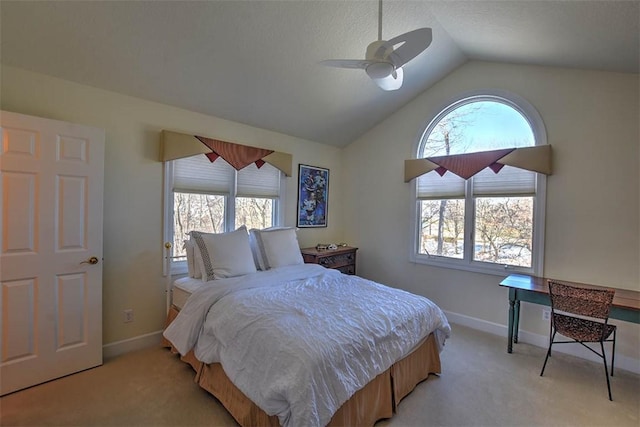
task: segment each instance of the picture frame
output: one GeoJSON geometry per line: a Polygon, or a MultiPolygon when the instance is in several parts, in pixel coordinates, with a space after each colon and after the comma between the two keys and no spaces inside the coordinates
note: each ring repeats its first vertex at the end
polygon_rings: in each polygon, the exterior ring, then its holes
{"type": "Polygon", "coordinates": [[[329,182],[329,169],[309,165],[299,164],[298,183],[297,218],[297,228],[306,228],[327,227],[329,182]]]}

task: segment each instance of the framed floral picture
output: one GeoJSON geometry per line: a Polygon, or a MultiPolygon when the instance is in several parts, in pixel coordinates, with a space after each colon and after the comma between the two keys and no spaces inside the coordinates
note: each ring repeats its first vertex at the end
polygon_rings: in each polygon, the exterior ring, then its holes
{"type": "Polygon", "coordinates": [[[301,228],[316,227],[327,227],[328,200],[329,176],[329,169],[306,165],[299,164],[298,185],[297,220],[297,227],[301,228]]]}

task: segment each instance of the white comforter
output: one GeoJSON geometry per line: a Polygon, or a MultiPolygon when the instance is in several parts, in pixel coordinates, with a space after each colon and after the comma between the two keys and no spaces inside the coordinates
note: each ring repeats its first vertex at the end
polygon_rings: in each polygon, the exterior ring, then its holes
{"type": "Polygon", "coordinates": [[[345,401],[370,381],[408,353],[429,333],[434,332],[441,349],[450,332],[450,327],[444,314],[435,304],[426,298],[313,264],[306,264],[279,268],[240,277],[213,281],[192,295],[163,335],[184,355],[193,348],[198,359],[206,363],[220,362],[230,380],[248,397],[268,414],[277,414],[283,426],[325,426],[345,401]]]}

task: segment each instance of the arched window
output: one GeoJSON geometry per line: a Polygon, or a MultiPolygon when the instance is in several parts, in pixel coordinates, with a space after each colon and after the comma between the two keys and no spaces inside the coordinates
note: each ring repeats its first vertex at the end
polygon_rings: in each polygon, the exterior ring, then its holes
{"type": "MultiPolygon", "coordinates": [[[[454,268],[492,273],[504,273],[505,269],[535,274],[542,273],[544,226],[544,206],[546,179],[545,175],[510,166],[501,166],[501,169],[487,167],[466,180],[448,171],[432,171],[416,178],[416,213],[413,261],[454,268]]],[[[514,95],[488,93],[465,97],[451,104],[434,117],[426,128],[418,144],[417,158],[473,153],[546,144],[546,134],[541,118],[531,105],[514,95]]]]}

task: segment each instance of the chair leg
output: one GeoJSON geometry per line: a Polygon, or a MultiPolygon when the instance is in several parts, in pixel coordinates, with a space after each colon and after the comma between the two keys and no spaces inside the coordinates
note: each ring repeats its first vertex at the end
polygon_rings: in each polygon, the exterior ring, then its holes
{"type": "Polygon", "coordinates": [[[616,338],[616,334],[617,330],[615,329],[614,328],[613,335],[612,355],[611,368],[611,376],[615,375],[614,374],[614,364],[615,356],[616,338]]]}
{"type": "Polygon", "coordinates": [[[602,354],[604,365],[605,373],[607,384],[608,390],[609,400],[612,401],[612,398],[611,389],[609,376],[605,353],[604,349],[604,345],[603,341],[600,341],[600,343],[602,354]]]}
{"type": "Polygon", "coordinates": [[[551,355],[551,350],[552,346],[555,336],[555,332],[554,330],[552,335],[551,335],[548,349],[543,366],[541,371],[540,376],[543,376],[544,370],[545,370],[548,359],[551,355]]]}

